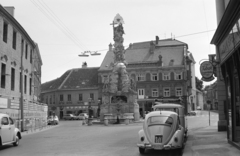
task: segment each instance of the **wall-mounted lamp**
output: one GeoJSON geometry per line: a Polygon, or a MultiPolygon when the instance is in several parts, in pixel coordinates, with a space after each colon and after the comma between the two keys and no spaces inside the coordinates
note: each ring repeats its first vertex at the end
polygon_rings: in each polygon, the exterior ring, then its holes
{"type": "Polygon", "coordinates": [[[209,55],[209,60],[212,64],[215,68],[220,62],[216,60],[216,54],[209,54],[208,57],[209,55]]]}

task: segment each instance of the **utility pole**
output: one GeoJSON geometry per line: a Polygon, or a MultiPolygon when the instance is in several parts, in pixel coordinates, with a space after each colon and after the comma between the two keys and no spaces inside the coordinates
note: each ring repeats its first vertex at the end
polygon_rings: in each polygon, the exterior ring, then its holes
{"type": "Polygon", "coordinates": [[[21,121],[20,119],[21,125],[21,132],[25,131],[24,130],[24,114],[23,110],[24,112],[23,105],[23,55],[24,45],[24,41],[22,38],[21,47],[22,45],[21,50],[21,72],[20,76],[21,74],[20,81],[20,100],[21,116],[21,121]]]}

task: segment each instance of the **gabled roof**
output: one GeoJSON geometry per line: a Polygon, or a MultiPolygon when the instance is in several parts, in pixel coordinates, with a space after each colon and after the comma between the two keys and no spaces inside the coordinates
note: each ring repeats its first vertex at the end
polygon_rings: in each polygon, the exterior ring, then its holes
{"type": "Polygon", "coordinates": [[[66,71],[61,77],[60,77],[56,79],[42,84],[41,86],[41,90],[42,92],[54,90],[57,90],[61,85],[69,74],[71,70],[66,71]]]}
{"type": "Polygon", "coordinates": [[[61,90],[62,89],[82,89],[93,88],[97,88],[98,86],[98,71],[99,67],[93,67],[91,68],[83,68],[73,69],[71,74],[62,86],[61,90]]]}
{"type": "MultiPolygon", "coordinates": [[[[155,43],[155,48],[153,53],[149,53],[150,45],[151,41],[136,43],[131,44],[126,50],[125,53],[125,57],[126,61],[129,65],[131,64],[156,63],[159,61],[159,55],[163,56],[162,57],[163,66],[169,66],[171,60],[175,60],[174,61],[173,65],[182,65],[183,61],[184,51],[184,46],[188,46],[186,45],[188,44],[178,41],[179,40],[168,39],[164,40],[159,40],[158,44],[156,45],[155,43]]],[[[113,51],[108,51],[100,67],[99,71],[110,70],[112,69],[114,60],[114,56],[113,51]]]]}
{"type": "Polygon", "coordinates": [[[94,67],[90,68],[78,68],[69,70],[64,73],[61,77],[56,79],[49,82],[44,83],[41,85],[42,93],[50,91],[59,90],[73,90],[86,89],[97,88],[98,86],[98,71],[99,67],[94,67]]]}

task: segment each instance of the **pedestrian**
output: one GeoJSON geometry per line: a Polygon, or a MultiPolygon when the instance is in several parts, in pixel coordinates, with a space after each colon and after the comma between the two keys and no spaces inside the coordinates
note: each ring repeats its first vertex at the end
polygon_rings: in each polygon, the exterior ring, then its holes
{"type": "Polygon", "coordinates": [[[86,124],[86,120],[85,116],[83,116],[82,125],[85,125],[86,124]]]}

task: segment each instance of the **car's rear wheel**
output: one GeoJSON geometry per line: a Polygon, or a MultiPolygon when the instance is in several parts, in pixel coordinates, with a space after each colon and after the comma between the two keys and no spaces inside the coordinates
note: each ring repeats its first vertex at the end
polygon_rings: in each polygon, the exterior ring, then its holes
{"type": "Polygon", "coordinates": [[[139,146],[139,152],[142,154],[146,153],[145,152],[145,148],[140,148],[139,146]]]}
{"type": "Polygon", "coordinates": [[[14,143],[13,144],[14,146],[18,146],[19,144],[19,139],[18,135],[16,135],[16,139],[14,143]]]}

